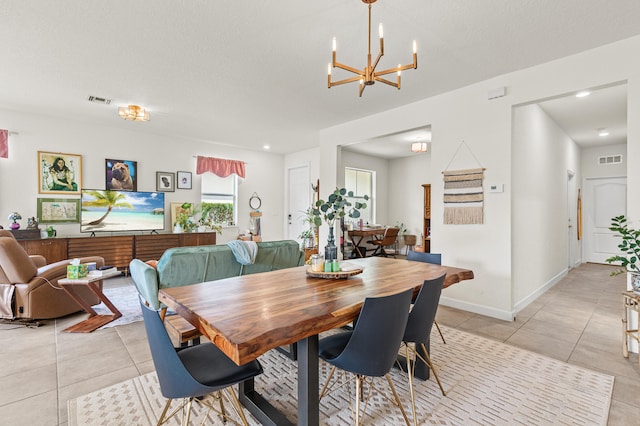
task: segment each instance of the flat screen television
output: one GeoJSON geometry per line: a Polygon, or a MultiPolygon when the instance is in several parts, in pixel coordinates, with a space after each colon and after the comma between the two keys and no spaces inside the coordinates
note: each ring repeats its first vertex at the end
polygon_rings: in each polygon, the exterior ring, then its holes
{"type": "Polygon", "coordinates": [[[107,190],[82,189],[81,208],[81,232],[110,232],[133,231],[152,231],[163,230],[165,221],[164,192],[139,192],[107,190]]]}

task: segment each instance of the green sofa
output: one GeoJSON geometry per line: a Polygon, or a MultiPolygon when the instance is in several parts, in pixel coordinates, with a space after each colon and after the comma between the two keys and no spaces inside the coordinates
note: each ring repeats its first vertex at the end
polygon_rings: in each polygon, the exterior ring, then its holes
{"type": "Polygon", "coordinates": [[[304,265],[304,254],[296,241],[288,240],[257,243],[257,250],[254,263],[245,265],[238,262],[231,248],[226,245],[216,245],[173,248],[165,251],[158,261],[155,268],[138,259],[133,259],[130,263],[130,273],[139,292],[152,308],[157,310],[161,308],[158,298],[158,291],[163,288],[182,286],[209,281],[213,281],[240,275],[245,275],[299,266],[304,265]]]}

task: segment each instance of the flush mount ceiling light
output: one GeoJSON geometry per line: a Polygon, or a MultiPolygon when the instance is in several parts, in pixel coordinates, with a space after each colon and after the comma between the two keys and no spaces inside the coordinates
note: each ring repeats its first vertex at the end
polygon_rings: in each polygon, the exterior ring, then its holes
{"type": "Polygon", "coordinates": [[[586,97],[590,95],[592,93],[588,91],[581,91],[575,94],[577,95],[574,95],[578,98],[586,97]]]}
{"type": "Polygon", "coordinates": [[[605,137],[609,135],[609,131],[608,130],[604,128],[600,128],[599,130],[598,128],[598,136],[603,137],[605,137]]]}
{"type": "Polygon", "coordinates": [[[333,49],[332,62],[328,66],[328,88],[338,85],[359,81],[359,96],[361,97],[365,87],[373,84],[377,81],[400,89],[401,83],[401,71],[408,69],[417,69],[417,48],[415,39],[413,42],[413,64],[403,65],[381,71],[374,71],[379,61],[384,54],[384,41],[382,24],[379,25],[379,34],[380,50],[374,63],[372,65],[371,46],[371,5],[378,0],[362,0],[362,2],[368,5],[368,43],[367,64],[363,70],[354,68],[336,61],[336,37],[333,38],[333,49]],[[337,68],[335,67],[348,71],[357,75],[357,76],[337,81],[332,81],[332,68],[337,68]],[[381,77],[395,72],[397,73],[397,82],[393,82],[381,77]]]}
{"type": "Polygon", "coordinates": [[[128,107],[119,107],[118,112],[119,116],[126,120],[137,121],[149,121],[150,117],[148,111],[141,107],[136,105],[128,105],[128,107]]]}
{"type": "Polygon", "coordinates": [[[428,149],[427,142],[413,142],[411,145],[411,152],[419,153],[420,152],[427,152],[428,149]]]}

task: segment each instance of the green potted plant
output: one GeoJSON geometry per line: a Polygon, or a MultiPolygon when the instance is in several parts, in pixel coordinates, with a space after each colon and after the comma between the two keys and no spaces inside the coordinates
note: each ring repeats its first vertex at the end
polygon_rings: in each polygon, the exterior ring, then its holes
{"type": "Polygon", "coordinates": [[[616,236],[620,237],[621,241],[618,247],[623,254],[612,256],[605,260],[608,263],[620,262],[621,269],[611,272],[612,276],[627,272],[631,275],[631,281],[633,290],[640,293],[640,268],[638,264],[640,260],[640,230],[629,227],[627,219],[623,214],[612,218],[609,230],[617,233],[616,236]]]}
{"type": "MultiPolygon", "coordinates": [[[[336,220],[342,219],[346,216],[352,218],[356,218],[360,217],[360,209],[366,208],[366,203],[356,201],[352,204],[348,199],[354,197],[353,191],[348,191],[344,188],[337,188],[329,196],[326,201],[319,199],[316,203],[314,210],[313,208],[314,224],[318,227],[322,225],[323,219],[329,226],[329,234],[327,244],[325,247],[325,261],[337,259],[337,249],[334,238],[333,230],[336,220]]],[[[364,201],[369,199],[369,195],[364,195],[364,201]]]]}

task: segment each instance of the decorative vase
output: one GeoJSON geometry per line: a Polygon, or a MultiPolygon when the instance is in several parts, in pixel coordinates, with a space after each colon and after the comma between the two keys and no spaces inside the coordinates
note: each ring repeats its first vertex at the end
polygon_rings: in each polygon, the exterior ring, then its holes
{"type": "Polygon", "coordinates": [[[10,226],[11,229],[14,230],[18,230],[20,228],[20,224],[16,222],[13,222],[10,226]]]}
{"type": "Polygon", "coordinates": [[[175,224],[173,229],[173,233],[183,233],[184,231],[181,225],[179,224],[175,224]]]}
{"type": "Polygon", "coordinates": [[[331,261],[337,259],[337,247],[335,244],[333,229],[333,226],[329,226],[329,234],[326,247],[325,245],[325,261],[331,261]]]}

